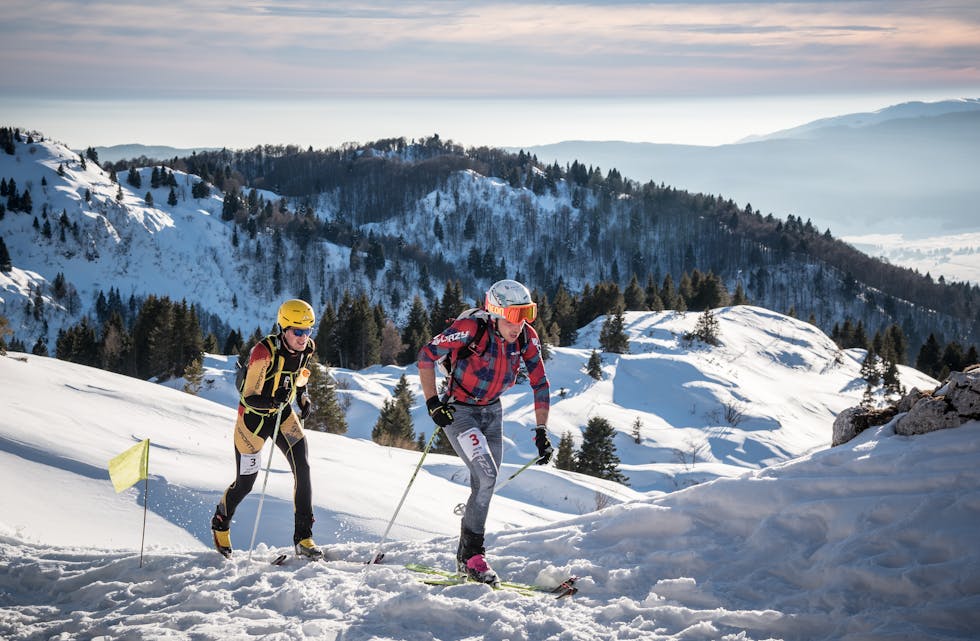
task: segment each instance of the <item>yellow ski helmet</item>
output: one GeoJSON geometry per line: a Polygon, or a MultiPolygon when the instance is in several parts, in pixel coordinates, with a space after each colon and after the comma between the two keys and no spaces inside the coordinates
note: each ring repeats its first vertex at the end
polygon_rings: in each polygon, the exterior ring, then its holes
{"type": "Polygon", "coordinates": [[[291,327],[304,328],[312,328],[315,323],[315,314],[313,309],[310,304],[300,299],[291,299],[283,302],[278,311],[278,323],[280,328],[284,330],[291,327]]]}

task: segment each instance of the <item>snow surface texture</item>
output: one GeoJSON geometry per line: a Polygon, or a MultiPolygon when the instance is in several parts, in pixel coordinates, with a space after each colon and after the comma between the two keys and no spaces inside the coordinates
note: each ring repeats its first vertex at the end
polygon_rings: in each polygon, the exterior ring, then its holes
{"type": "MultiPolygon", "coordinates": [[[[0,359],[4,412],[0,413],[0,637],[7,639],[344,639],[465,640],[974,639],[980,626],[980,469],[980,422],[917,437],[895,437],[890,425],[866,431],[844,446],[828,450],[833,415],[860,399],[859,351],[838,352],[825,336],[805,323],[756,308],[718,309],[722,346],[687,345],[679,336],[693,327],[697,314],[628,313],[631,355],[603,355],[605,380],[596,382],[582,373],[601,323],[583,328],[578,345],[559,349],[548,365],[553,388],[552,436],[581,431],[590,416],[605,416],[621,433],[615,443],[632,488],[535,466],[508,485],[492,506],[488,540],[490,561],[507,579],[548,584],[578,574],[582,591],[570,599],[530,596],[474,585],[428,587],[400,565],[411,560],[450,568],[458,522],[451,509],[467,494],[465,470],[454,457],[429,455],[393,528],[384,565],[366,566],[420,455],[379,446],[366,440],[380,407],[402,373],[417,387],[414,367],[333,372],[349,384],[351,432],[346,436],[309,433],[317,521],[314,532],[333,560],[320,564],[291,559],[281,568],[267,563],[290,543],[292,482],[283,457],[275,452],[253,562],[245,558],[259,498],[257,490],[242,504],[232,529],[237,555],[228,563],[209,548],[208,518],[233,471],[231,370],[225,357],[210,357],[206,398],[52,359],[12,354],[0,359]],[[146,554],[139,568],[143,483],[116,495],[108,479],[106,461],[145,437],[151,439],[146,554]],[[733,427],[710,408],[735,398],[745,405],[744,418],[733,427]],[[671,456],[700,434],[697,461],[671,456]],[[641,444],[634,443],[629,431],[635,417],[641,417],[641,444]]],[[[505,475],[532,454],[529,389],[520,385],[505,396],[505,475]]],[[[905,386],[931,387],[936,382],[903,368],[905,386]]],[[[417,430],[429,429],[423,406],[413,412],[417,430]]]]}

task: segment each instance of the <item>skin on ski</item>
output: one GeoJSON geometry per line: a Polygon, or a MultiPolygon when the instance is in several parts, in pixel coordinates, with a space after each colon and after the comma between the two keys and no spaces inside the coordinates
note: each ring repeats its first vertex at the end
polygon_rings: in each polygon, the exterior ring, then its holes
{"type": "MultiPolygon", "coordinates": [[[[507,581],[501,581],[497,586],[491,585],[494,589],[506,589],[529,594],[555,594],[559,598],[570,596],[578,591],[574,584],[576,577],[571,577],[558,586],[554,587],[543,586],[507,581]]],[[[433,575],[433,578],[422,578],[422,582],[431,585],[458,585],[472,582],[479,583],[451,571],[415,563],[407,563],[404,568],[420,573],[433,575]]]]}

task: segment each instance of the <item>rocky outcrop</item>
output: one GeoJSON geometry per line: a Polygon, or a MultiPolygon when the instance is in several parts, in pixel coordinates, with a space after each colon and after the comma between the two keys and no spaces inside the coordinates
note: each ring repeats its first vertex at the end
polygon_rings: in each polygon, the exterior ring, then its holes
{"type": "Polygon", "coordinates": [[[832,446],[836,446],[847,442],[869,427],[884,425],[898,415],[894,428],[896,434],[907,435],[922,434],[941,429],[957,427],[970,420],[980,420],[980,364],[969,367],[961,372],[952,372],[943,385],[932,391],[912,390],[896,403],[888,407],[874,409],[861,406],[849,408],[840,413],[834,421],[832,446]]]}

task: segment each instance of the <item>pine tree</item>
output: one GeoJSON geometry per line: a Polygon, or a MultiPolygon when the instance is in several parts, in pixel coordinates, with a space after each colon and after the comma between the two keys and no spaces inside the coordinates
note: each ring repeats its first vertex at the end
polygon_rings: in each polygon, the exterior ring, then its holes
{"type": "Polygon", "coordinates": [[[742,285],[741,281],[739,281],[736,286],[736,290],[732,297],[731,305],[735,306],[740,305],[748,305],[749,301],[742,285]]]}
{"type": "Polygon", "coordinates": [[[600,333],[599,342],[604,351],[619,354],[625,354],[629,352],[629,341],[625,331],[624,311],[621,307],[617,307],[612,315],[608,316],[601,329],[600,333]]]}
{"type": "Polygon", "coordinates": [[[141,187],[142,183],[141,174],[134,166],[128,170],[127,175],[127,183],[137,189],[141,187]]]}
{"type": "Polygon", "coordinates": [[[183,387],[183,391],[192,395],[197,395],[201,389],[204,373],[201,357],[193,360],[184,370],[183,375],[185,382],[183,387]]]}
{"type": "Polygon", "coordinates": [[[694,330],[684,336],[685,339],[690,340],[696,339],[708,344],[716,346],[719,345],[719,324],[711,309],[705,309],[698,317],[694,330]]]}
{"type": "Polygon", "coordinates": [[[371,437],[373,441],[381,445],[399,447],[405,449],[414,449],[416,445],[415,438],[411,416],[400,401],[396,398],[390,398],[385,400],[380,411],[379,417],[372,431],[371,437]]]}
{"type": "Polygon", "coordinates": [[[920,349],[916,359],[915,367],[920,371],[934,378],[938,378],[941,368],[941,350],[939,342],[934,334],[930,333],[927,339],[920,349]]]}
{"type": "Polygon", "coordinates": [[[566,431],[560,439],[557,450],[555,460],[555,465],[558,469],[574,471],[575,467],[574,440],[571,432],[566,431]]]}
{"type": "Polygon", "coordinates": [[[420,297],[416,295],[413,300],[406,327],[402,335],[402,342],[406,345],[400,359],[399,365],[407,365],[415,361],[421,348],[432,338],[433,334],[425,308],[420,297]]]}
{"type": "Polygon", "coordinates": [[[648,309],[646,301],[646,293],[643,288],[639,285],[637,277],[634,273],[624,294],[625,308],[632,311],[645,311],[648,309]]]}
{"type": "MultiPolygon", "coordinates": [[[[48,357],[49,355],[47,345],[43,337],[39,337],[36,342],[31,351],[32,354],[37,356],[48,357]]],[[[0,340],[0,355],[2,355],[2,340],[0,340]]]]}
{"type": "Polygon", "coordinates": [[[175,189],[171,186],[168,197],[167,203],[172,207],[178,205],[178,200],[176,194],[175,189]]]}
{"type": "Polygon", "coordinates": [[[0,236],[0,272],[7,273],[12,272],[12,260],[3,238],[4,237],[0,236]]]}
{"type": "Polygon", "coordinates": [[[345,414],[337,397],[336,386],[332,381],[328,368],[321,365],[313,358],[309,366],[311,372],[307,387],[307,391],[313,404],[311,413],[304,422],[304,427],[318,431],[336,434],[345,434],[348,430],[348,425],[345,414]]]}
{"type": "Polygon", "coordinates": [[[614,441],[615,431],[609,421],[601,417],[592,417],[589,421],[583,435],[582,445],[576,457],[576,464],[575,471],[600,478],[617,482],[627,484],[627,479],[618,469],[620,461],[616,454],[614,441]]]}
{"type": "Polygon", "coordinates": [[[563,284],[560,282],[552,304],[553,321],[558,325],[560,332],[560,337],[559,346],[568,346],[574,343],[577,339],[578,328],[577,313],[575,302],[566,290],[563,284]]]}
{"type": "Polygon", "coordinates": [[[602,380],[603,376],[602,371],[602,362],[599,353],[593,349],[587,364],[586,370],[589,376],[596,380],[602,380]]]}

